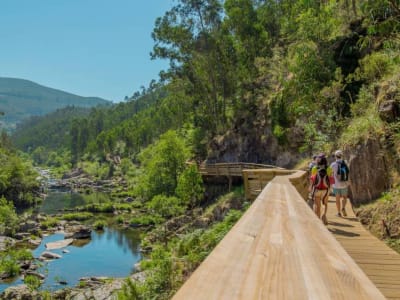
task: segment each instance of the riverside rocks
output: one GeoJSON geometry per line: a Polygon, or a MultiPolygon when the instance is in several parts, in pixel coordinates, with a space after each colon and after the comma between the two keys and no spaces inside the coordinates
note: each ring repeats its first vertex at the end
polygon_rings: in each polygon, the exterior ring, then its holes
{"type": "Polygon", "coordinates": [[[5,251],[6,248],[11,246],[15,245],[16,241],[16,240],[10,237],[4,236],[0,236],[0,251],[5,251]]]}
{"type": "Polygon", "coordinates": [[[33,300],[44,299],[37,294],[39,293],[35,291],[30,289],[26,284],[22,284],[20,285],[19,285],[7,288],[4,292],[0,294],[0,299],[5,300],[33,300]]]}

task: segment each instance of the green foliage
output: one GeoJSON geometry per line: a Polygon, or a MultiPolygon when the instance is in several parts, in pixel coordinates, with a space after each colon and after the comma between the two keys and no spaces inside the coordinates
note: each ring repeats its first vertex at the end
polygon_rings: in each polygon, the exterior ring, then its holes
{"type": "Polygon", "coordinates": [[[16,251],[15,251],[13,255],[14,256],[16,260],[21,261],[32,260],[34,258],[32,252],[30,250],[26,249],[20,249],[16,251]]]}
{"type": "Polygon", "coordinates": [[[231,210],[222,222],[214,225],[207,229],[197,230],[175,239],[169,243],[169,247],[155,246],[147,260],[142,261],[141,266],[147,274],[146,280],[143,284],[137,283],[127,282],[123,290],[118,293],[118,299],[170,299],[182,283],[186,276],[192,272],[204,259],[213,249],[232,227],[242,215],[240,211],[231,210]]]}
{"type": "Polygon", "coordinates": [[[358,100],[351,107],[352,112],[354,116],[340,138],[340,142],[344,145],[355,145],[362,141],[366,140],[370,137],[375,137],[379,136],[384,133],[384,127],[383,122],[380,118],[376,108],[375,99],[373,92],[369,88],[363,87],[360,91],[358,100]]]}
{"type": "Polygon", "coordinates": [[[33,255],[32,254],[29,250],[26,249],[16,250],[9,249],[4,252],[0,252],[0,273],[5,273],[12,277],[20,274],[20,267],[19,262],[20,262],[33,259],[33,255]]]}
{"type": "Polygon", "coordinates": [[[276,124],[273,129],[273,133],[276,138],[277,138],[278,142],[280,145],[284,145],[287,141],[286,135],[286,131],[283,127],[278,124],[276,124]]]}
{"type": "Polygon", "coordinates": [[[104,228],[107,224],[104,220],[100,220],[96,221],[93,225],[93,227],[97,230],[103,230],[104,228]]]}
{"type": "Polygon", "coordinates": [[[173,131],[169,131],[159,137],[161,139],[152,146],[147,148],[141,153],[140,158],[144,169],[144,173],[140,187],[142,190],[142,194],[148,199],[150,199],[156,195],[161,194],[166,194],[168,197],[174,195],[177,186],[179,174],[183,171],[186,159],[188,158],[188,151],[181,138],[173,131]]]}
{"type": "Polygon", "coordinates": [[[88,212],[79,212],[77,213],[71,213],[65,214],[61,217],[65,220],[69,221],[73,220],[80,221],[84,221],[89,219],[93,217],[93,214],[88,212]]]}
{"type": "Polygon", "coordinates": [[[46,220],[41,222],[40,224],[40,228],[42,229],[46,229],[53,228],[57,226],[59,222],[59,219],[54,217],[47,217],[46,220]]]}
{"type": "Polygon", "coordinates": [[[39,184],[36,180],[37,174],[29,161],[24,161],[13,152],[0,148],[0,165],[2,166],[0,169],[0,196],[3,196],[7,199],[11,199],[16,207],[20,207],[27,206],[33,203],[35,199],[34,193],[38,190],[39,184]]]}
{"type": "Polygon", "coordinates": [[[183,202],[187,206],[191,208],[199,205],[203,198],[204,194],[204,190],[203,181],[201,176],[196,165],[190,165],[179,175],[178,182],[176,190],[176,194],[183,202]]]}
{"type": "Polygon", "coordinates": [[[137,300],[142,299],[139,294],[138,289],[138,288],[133,281],[129,278],[127,278],[124,283],[122,290],[117,292],[117,299],[120,300],[137,300]]]}
{"type": "Polygon", "coordinates": [[[386,51],[386,52],[380,51],[382,52],[375,52],[365,57],[359,61],[360,65],[359,69],[356,70],[355,75],[356,80],[364,80],[370,83],[372,83],[382,78],[386,75],[392,70],[395,63],[398,62],[399,54],[395,54],[395,57],[393,57],[394,54],[386,51]]]}
{"type": "Polygon", "coordinates": [[[140,216],[131,218],[130,223],[133,226],[147,226],[154,225],[161,222],[162,221],[160,217],[158,216],[146,215],[142,215],[144,216],[140,216]]]}
{"type": "Polygon", "coordinates": [[[39,278],[37,276],[33,275],[26,275],[24,278],[24,283],[32,290],[36,290],[40,287],[41,283],[39,278]]]}
{"type": "Polygon", "coordinates": [[[8,234],[9,235],[13,234],[16,230],[19,223],[19,220],[12,203],[7,201],[4,197],[0,197],[0,235],[8,234]]]}
{"type": "Polygon", "coordinates": [[[163,218],[167,218],[175,216],[183,212],[184,211],[184,207],[182,205],[181,200],[176,197],[172,196],[170,197],[163,195],[157,195],[152,198],[152,199],[148,204],[148,208],[156,214],[162,217],[163,218]]]}

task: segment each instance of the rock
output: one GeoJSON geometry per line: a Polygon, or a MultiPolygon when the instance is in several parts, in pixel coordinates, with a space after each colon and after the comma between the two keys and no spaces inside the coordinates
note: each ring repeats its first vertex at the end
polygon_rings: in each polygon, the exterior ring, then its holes
{"type": "Polygon", "coordinates": [[[34,229],[38,229],[39,227],[39,223],[35,221],[31,220],[27,220],[27,221],[22,223],[19,228],[19,232],[29,232],[34,229]]]}
{"type": "Polygon", "coordinates": [[[65,234],[64,238],[66,239],[70,238],[77,239],[90,239],[91,237],[91,229],[85,226],[82,225],[76,228],[70,228],[67,230],[73,230],[73,232],[69,232],[65,234]]]}
{"type": "Polygon", "coordinates": [[[54,242],[50,242],[45,244],[46,249],[51,250],[62,248],[63,248],[69,245],[73,242],[73,239],[71,237],[70,239],[66,239],[54,242]]]}
{"type": "Polygon", "coordinates": [[[137,272],[141,272],[142,271],[141,268],[141,263],[139,262],[137,263],[135,263],[134,266],[134,272],[136,273],[137,272]]]}
{"type": "Polygon", "coordinates": [[[63,174],[62,179],[68,179],[80,176],[81,175],[84,173],[82,169],[80,168],[76,168],[78,169],[75,169],[68,173],[63,174]]]}
{"type": "Polygon", "coordinates": [[[6,272],[2,272],[1,274],[0,272],[0,279],[2,280],[6,279],[10,277],[10,274],[6,272]]]}
{"type": "Polygon", "coordinates": [[[30,269],[31,267],[31,262],[29,261],[24,261],[19,264],[21,269],[26,270],[30,269]]]}
{"type": "Polygon", "coordinates": [[[14,235],[17,240],[23,240],[29,237],[32,234],[25,232],[19,232],[14,235]]]}
{"type": "Polygon", "coordinates": [[[134,201],[135,200],[131,197],[127,197],[124,201],[128,203],[130,203],[134,201]]]}
{"type": "Polygon", "coordinates": [[[15,286],[14,286],[7,288],[4,292],[0,294],[0,299],[7,300],[35,300],[40,299],[37,291],[31,290],[27,285],[23,284],[15,286]]]}
{"type": "Polygon", "coordinates": [[[6,250],[6,248],[14,246],[16,242],[16,240],[12,238],[5,236],[0,236],[0,251],[2,251],[6,250]]]}
{"type": "Polygon", "coordinates": [[[37,277],[42,280],[44,280],[46,278],[45,275],[42,274],[37,272],[31,271],[28,270],[26,273],[26,275],[31,275],[37,277]]]}
{"type": "Polygon", "coordinates": [[[49,259],[58,259],[62,257],[61,255],[51,252],[47,251],[43,252],[40,256],[41,257],[49,259]]]}
{"type": "Polygon", "coordinates": [[[358,205],[367,203],[374,199],[378,198],[382,192],[386,191],[390,186],[390,168],[389,164],[390,160],[385,153],[387,153],[379,140],[375,139],[371,139],[361,144],[354,149],[345,149],[344,153],[344,157],[348,162],[350,170],[349,177],[350,186],[349,195],[354,205],[358,206],[358,205]]]}
{"type": "Polygon", "coordinates": [[[42,240],[43,239],[30,239],[29,238],[28,243],[34,246],[39,246],[41,244],[42,240]]]}
{"type": "Polygon", "coordinates": [[[399,108],[397,102],[394,100],[386,100],[381,103],[379,107],[379,115],[381,119],[387,122],[394,122],[399,116],[399,108]]]}

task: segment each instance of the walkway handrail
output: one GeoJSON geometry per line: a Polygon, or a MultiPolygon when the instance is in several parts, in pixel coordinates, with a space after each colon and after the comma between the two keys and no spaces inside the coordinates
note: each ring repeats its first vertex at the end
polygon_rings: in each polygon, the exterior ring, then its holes
{"type": "Polygon", "coordinates": [[[265,187],[248,210],[191,276],[172,299],[187,299],[336,299],[384,299],[383,296],[309,208],[295,187],[302,189],[306,174],[303,170],[290,175],[277,176],[265,187]]]}
{"type": "Polygon", "coordinates": [[[252,163],[237,162],[235,163],[226,163],[204,164],[200,164],[199,169],[200,174],[208,176],[236,176],[241,177],[243,169],[268,169],[277,168],[277,166],[252,163]]]}

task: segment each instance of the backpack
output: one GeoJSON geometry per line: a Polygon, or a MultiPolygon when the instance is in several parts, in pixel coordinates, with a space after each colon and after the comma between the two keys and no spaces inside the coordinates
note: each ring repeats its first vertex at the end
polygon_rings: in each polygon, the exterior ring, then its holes
{"type": "Polygon", "coordinates": [[[342,162],[337,162],[338,166],[337,171],[337,177],[339,180],[340,181],[348,181],[349,171],[349,169],[347,165],[344,161],[340,161],[342,162]]]}
{"type": "Polygon", "coordinates": [[[321,168],[317,170],[317,172],[313,185],[315,189],[320,190],[324,190],[329,189],[330,185],[330,182],[328,176],[327,171],[325,168],[321,168]]]}

